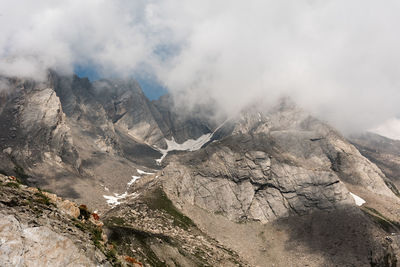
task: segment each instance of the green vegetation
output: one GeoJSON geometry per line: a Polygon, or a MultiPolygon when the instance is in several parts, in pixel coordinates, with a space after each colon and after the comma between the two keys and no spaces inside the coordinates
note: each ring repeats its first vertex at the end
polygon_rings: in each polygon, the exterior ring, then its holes
{"type": "MultiPolygon", "coordinates": [[[[111,246],[108,246],[103,242],[102,237],[102,231],[101,227],[99,227],[90,222],[83,222],[77,219],[73,218],[72,221],[73,221],[73,225],[82,231],[87,233],[89,234],[92,241],[97,248],[102,251],[107,258],[110,263],[114,266],[121,266],[120,262],[117,258],[117,254],[115,248],[115,244],[111,244],[111,246]]],[[[85,207],[87,207],[84,205],[80,205],[85,207]]],[[[87,211],[87,208],[83,209],[87,211]]]]}
{"type": "Polygon", "coordinates": [[[74,226],[75,226],[79,229],[83,231],[86,231],[86,228],[82,222],[74,218],[72,219],[73,221],[74,226]]]}
{"type": "Polygon", "coordinates": [[[400,197],[400,193],[396,186],[389,180],[388,179],[384,179],[386,180],[384,181],[388,188],[398,197],[400,197]]]}
{"type": "Polygon", "coordinates": [[[217,210],[219,211],[215,211],[214,214],[217,215],[222,215],[225,213],[223,211],[217,210]]]}
{"type": "Polygon", "coordinates": [[[114,265],[112,266],[122,266],[118,259],[117,258],[117,253],[113,244],[112,247],[113,248],[109,248],[104,251],[104,253],[108,261],[114,265]]]}
{"type": "Polygon", "coordinates": [[[46,205],[48,206],[54,204],[52,203],[51,203],[50,199],[46,196],[39,190],[40,191],[36,193],[33,195],[37,198],[34,199],[35,202],[46,205]]]}
{"type": "Polygon", "coordinates": [[[149,266],[161,267],[165,267],[167,265],[159,259],[152,249],[150,245],[154,240],[154,238],[160,239],[165,242],[170,243],[169,238],[163,235],[159,234],[152,234],[127,226],[111,225],[107,227],[112,231],[112,233],[109,238],[118,246],[118,250],[124,254],[133,257],[137,256],[132,253],[131,246],[133,245],[136,247],[140,248],[139,252],[143,258],[145,258],[148,262],[149,266]]]}
{"type": "Polygon", "coordinates": [[[20,186],[18,183],[14,182],[9,182],[5,184],[5,186],[13,188],[19,188],[20,186]]]}
{"type": "Polygon", "coordinates": [[[101,240],[102,240],[102,231],[101,229],[97,227],[98,228],[93,228],[91,231],[92,240],[95,244],[97,246],[99,245],[101,240]]]}
{"type": "Polygon", "coordinates": [[[151,209],[156,210],[160,210],[165,211],[167,214],[171,215],[174,221],[174,225],[182,228],[187,230],[187,229],[191,227],[195,227],[195,225],[193,221],[189,218],[181,213],[173,204],[171,200],[166,196],[164,192],[161,188],[157,188],[148,198],[148,207],[151,209]]]}
{"type": "Polygon", "coordinates": [[[54,194],[53,192],[47,189],[43,189],[38,187],[37,189],[41,192],[45,192],[49,193],[54,194]]]}
{"type": "Polygon", "coordinates": [[[23,179],[27,179],[29,177],[25,172],[25,171],[22,166],[18,163],[15,157],[10,155],[10,159],[14,165],[14,171],[17,177],[23,179]]]}

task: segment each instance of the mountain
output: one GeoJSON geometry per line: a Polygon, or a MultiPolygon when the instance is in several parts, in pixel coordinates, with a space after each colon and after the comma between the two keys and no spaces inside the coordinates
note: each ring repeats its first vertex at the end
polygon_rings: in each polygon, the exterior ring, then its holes
{"type": "MultiPolygon", "coordinates": [[[[398,233],[398,215],[399,199],[385,184],[385,176],[377,166],[361,155],[357,149],[331,127],[308,115],[294,105],[285,101],[267,112],[255,109],[248,110],[227,122],[220,128],[224,133],[223,137],[194,152],[181,152],[166,159],[165,167],[157,178],[153,178],[148,181],[138,181],[132,191],[133,197],[117,208],[122,209],[127,205],[141,200],[141,192],[149,191],[158,184],[159,188],[185,216],[192,219],[195,225],[235,252],[251,266],[366,266],[370,265],[389,266],[395,250],[397,234],[387,238],[389,234],[398,233]],[[386,238],[393,241],[393,246],[386,244],[386,238]],[[385,230],[377,222],[387,224],[385,230]],[[359,200],[368,202],[362,205],[359,200]]],[[[153,202],[142,200],[151,206],[153,202]]]]}
{"type": "Polygon", "coordinates": [[[161,113],[144,95],[136,81],[101,80],[92,84],[88,79],[75,76],[64,77],[50,71],[47,81],[41,82],[16,78],[1,78],[9,87],[6,95],[1,96],[0,137],[1,162],[0,167],[6,173],[17,174],[16,170],[30,174],[21,173],[30,183],[58,192],[61,196],[70,197],[95,206],[105,207],[103,195],[98,193],[124,192],[127,184],[137,172],[138,168],[159,169],[156,160],[162,156],[159,150],[167,148],[166,139],[195,138],[209,128],[201,123],[194,124],[189,131],[182,127],[169,128],[169,124],[178,125],[182,124],[174,113],[170,112],[168,124],[163,122],[161,113]]]}
{"type": "Polygon", "coordinates": [[[351,142],[358,148],[362,155],[369,159],[379,167],[385,175],[387,179],[385,181],[389,188],[396,193],[394,194],[400,195],[398,189],[396,189],[400,187],[400,141],[387,138],[373,133],[368,132],[360,135],[354,135],[350,137],[351,142]]]}
{"type": "Polygon", "coordinates": [[[147,266],[395,266],[400,255],[398,179],[400,147],[395,141],[378,136],[369,135],[347,138],[332,127],[305,112],[289,99],[283,99],[272,108],[258,104],[241,111],[235,116],[217,119],[214,110],[200,106],[189,112],[183,107],[177,106],[170,95],[163,96],[159,100],[149,101],[135,80],[100,80],[92,83],[88,79],[75,76],[62,76],[50,71],[47,80],[41,82],[22,78],[0,77],[9,88],[0,98],[0,169],[3,174],[19,176],[23,183],[53,191],[60,196],[90,206],[100,214],[109,242],[113,243],[118,254],[137,259],[147,266]]]}

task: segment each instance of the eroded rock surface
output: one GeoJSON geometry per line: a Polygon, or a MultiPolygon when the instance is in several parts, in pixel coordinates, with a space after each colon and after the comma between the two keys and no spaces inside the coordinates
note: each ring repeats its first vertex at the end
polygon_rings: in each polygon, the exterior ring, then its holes
{"type": "Polygon", "coordinates": [[[55,195],[19,183],[15,177],[9,177],[0,174],[0,266],[10,267],[19,266],[112,266],[111,257],[104,255],[107,250],[105,243],[101,236],[101,228],[95,224],[85,220],[76,204],[67,200],[63,200],[55,195]]]}
{"type": "Polygon", "coordinates": [[[367,189],[374,193],[396,198],[384,182],[384,175],[377,166],[361,155],[358,150],[334,130],[325,124],[311,117],[293,105],[288,104],[267,113],[257,112],[253,110],[241,114],[238,118],[231,121],[234,126],[231,134],[220,140],[212,143],[200,151],[171,159],[169,164],[164,170],[164,189],[179,207],[188,203],[216,213],[221,213],[235,221],[246,219],[257,220],[265,223],[283,217],[306,214],[314,210],[329,210],[354,203],[347,190],[346,184],[356,185],[367,189]]]}
{"type": "Polygon", "coordinates": [[[12,215],[7,215],[1,214],[0,223],[0,238],[1,242],[0,251],[1,249],[0,264],[3,266],[96,266],[95,262],[90,260],[85,254],[80,251],[70,239],[55,232],[46,226],[30,227],[21,223],[12,215]]]}

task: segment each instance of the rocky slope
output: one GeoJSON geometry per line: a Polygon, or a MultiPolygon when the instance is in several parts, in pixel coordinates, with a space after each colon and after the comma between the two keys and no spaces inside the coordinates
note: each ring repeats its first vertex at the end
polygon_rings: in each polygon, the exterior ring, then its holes
{"type": "Polygon", "coordinates": [[[361,154],[370,160],[378,166],[382,171],[385,175],[387,179],[385,181],[388,186],[395,194],[400,195],[398,189],[400,186],[400,141],[391,139],[372,133],[364,133],[364,134],[353,136],[350,139],[353,144],[357,147],[361,154]]]}
{"type": "Polygon", "coordinates": [[[0,266],[105,266],[111,266],[121,263],[115,253],[107,247],[106,238],[101,229],[102,223],[96,220],[83,206],[79,207],[74,203],[60,198],[53,194],[20,184],[16,178],[0,175],[0,266]]]}
{"type": "Polygon", "coordinates": [[[140,260],[146,266],[248,266],[245,260],[241,259],[235,252],[209,236],[206,232],[199,229],[191,219],[180,212],[166,196],[160,187],[150,176],[141,181],[141,188],[136,187],[141,193],[135,194],[127,199],[124,203],[114,208],[107,213],[104,220],[108,231],[109,239],[117,244],[120,253],[128,255],[140,260]]]}
{"type": "MultiPolygon", "coordinates": [[[[397,187],[398,152],[391,141],[379,142],[359,138],[351,144],[333,128],[308,114],[286,99],[273,108],[255,105],[226,120],[214,120],[211,110],[188,113],[173,105],[168,95],[150,103],[134,80],[101,80],[94,83],[76,76],[63,77],[51,72],[47,81],[39,82],[15,78],[2,78],[9,87],[8,93],[0,96],[0,171],[6,174],[14,174],[27,183],[49,189],[60,195],[94,207],[104,219],[104,231],[120,255],[126,255],[133,265],[136,258],[147,266],[395,266],[399,256],[400,226],[399,201],[397,187]]],[[[4,201],[0,210],[5,216],[4,224],[16,234],[9,240],[29,239],[35,210],[22,199],[31,199],[26,188],[2,187],[4,201]],[[13,213],[27,218],[14,220],[13,213]]],[[[46,220],[40,220],[40,231],[69,244],[72,255],[79,255],[69,261],[107,264],[107,260],[89,255],[106,252],[96,246],[84,249],[90,254],[81,253],[78,239],[83,240],[85,234],[70,235],[66,227],[57,226],[57,220],[68,226],[71,221],[59,216],[51,217],[59,211],[45,205],[38,207],[46,220]]],[[[56,207],[62,202],[52,195],[56,207]]],[[[36,245],[29,241],[26,245],[30,247],[36,245]]]]}
{"type": "MultiPolygon", "coordinates": [[[[0,169],[9,174],[19,175],[29,183],[52,190],[62,196],[76,199],[101,209],[106,208],[103,195],[121,194],[126,191],[126,185],[132,179],[132,175],[138,175],[137,169],[159,169],[156,160],[162,156],[158,149],[167,148],[166,139],[196,138],[206,128],[200,124],[196,126],[203,130],[170,129],[168,124],[164,122],[158,109],[145,96],[136,81],[102,80],[92,83],[86,78],[60,76],[53,72],[49,72],[48,80],[41,82],[16,78],[2,78],[8,86],[7,94],[1,96],[0,119],[0,169]]],[[[169,123],[175,124],[176,116],[170,116],[169,123]]]]}
{"type": "Polygon", "coordinates": [[[246,266],[233,251],[227,249],[198,229],[191,220],[180,213],[159,189],[155,187],[128,206],[123,206],[113,209],[101,222],[98,215],[89,211],[85,205],[78,205],[73,202],[61,198],[54,194],[21,184],[19,180],[13,176],[0,175],[0,266],[112,266],[176,266],[246,266]]]}
{"type": "Polygon", "coordinates": [[[280,110],[274,110],[266,114],[251,112],[244,113],[236,122],[232,133],[221,140],[212,143],[203,149],[172,160],[164,170],[165,181],[164,186],[168,196],[179,206],[188,204],[226,215],[230,219],[237,221],[249,219],[267,222],[291,215],[301,215],[314,210],[330,210],[353,202],[346,185],[352,189],[362,188],[386,198],[392,199],[397,203],[398,199],[386,185],[384,181],[385,177],[378,167],[362,156],[355,147],[350,144],[333,129],[306,114],[293,105],[280,110]]]}
{"type": "MultiPolygon", "coordinates": [[[[152,196],[163,195],[172,201],[173,205],[188,218],[207,236],[215,240],[227,249],[237,253],[240,259],[252,266],[396,266],[399,255],[399,199],[385,184],[386,177],[378,167],[360,154],[358,150],[336,131],[327,125],[310,116],[290,103],[282,103],[279,107],[266,112],[250,110],[227,122],[214,134],[219,137],[198,151],[173,153],[164,160],[162,172],[140,178],[130,189],[131,196],[122,204],[108,212],[106,217],[120,220],[136,229],[146,229],[148,225],[133,215],[148,217],[153,232],[169,235],[167,220],[155,220],[148,208],[153,205],[153,200],[147,197],[150,191],[152,196]],[[356,202],[360,195],[367,203],[356,202]]],[[[155,247],[152,251],[158,260],[167,258],[155,247]]],[[[125,243],[136,243],[138,238],[132,233],[133,239],[125,243]]],[[[217,261],[212,266],[225,266],[217,261]]],[[[175,246],[180,247],[179,242],[175,241],[175,246]]],[[[188,235],[181,232],[180,236],[188,235]]],[[[191,266],[194,262],[185,264],[191,266]]]]}

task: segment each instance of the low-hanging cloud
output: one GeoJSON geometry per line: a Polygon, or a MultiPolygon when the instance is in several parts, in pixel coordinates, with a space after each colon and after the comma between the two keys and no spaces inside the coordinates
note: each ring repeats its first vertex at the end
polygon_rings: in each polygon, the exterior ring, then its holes
{"type": "Polygon", "coordinates": [[[179,102],[188,106],[211,103],[222,113],[232,114],[257,99],[272,103],[282,96],[289,96],[309,111],[347,131],[362,130],[374,127],[385,120],[400,114],[400,51],[400,37],[398,33],[400,2],[393,0],[382,2],[370,0],[328,0],[324,1],[266,0],[241,1],[237,0],[204,1],[186,0],[134,1],[120,0],[16,1],[0,0],[0,73],[7,75],[29,76],[40,77],[48,67],[66,73],[72,72],[75,65],[92,67],[105,76],[126,76],[150,73],[169,89],[179,102]]]}

